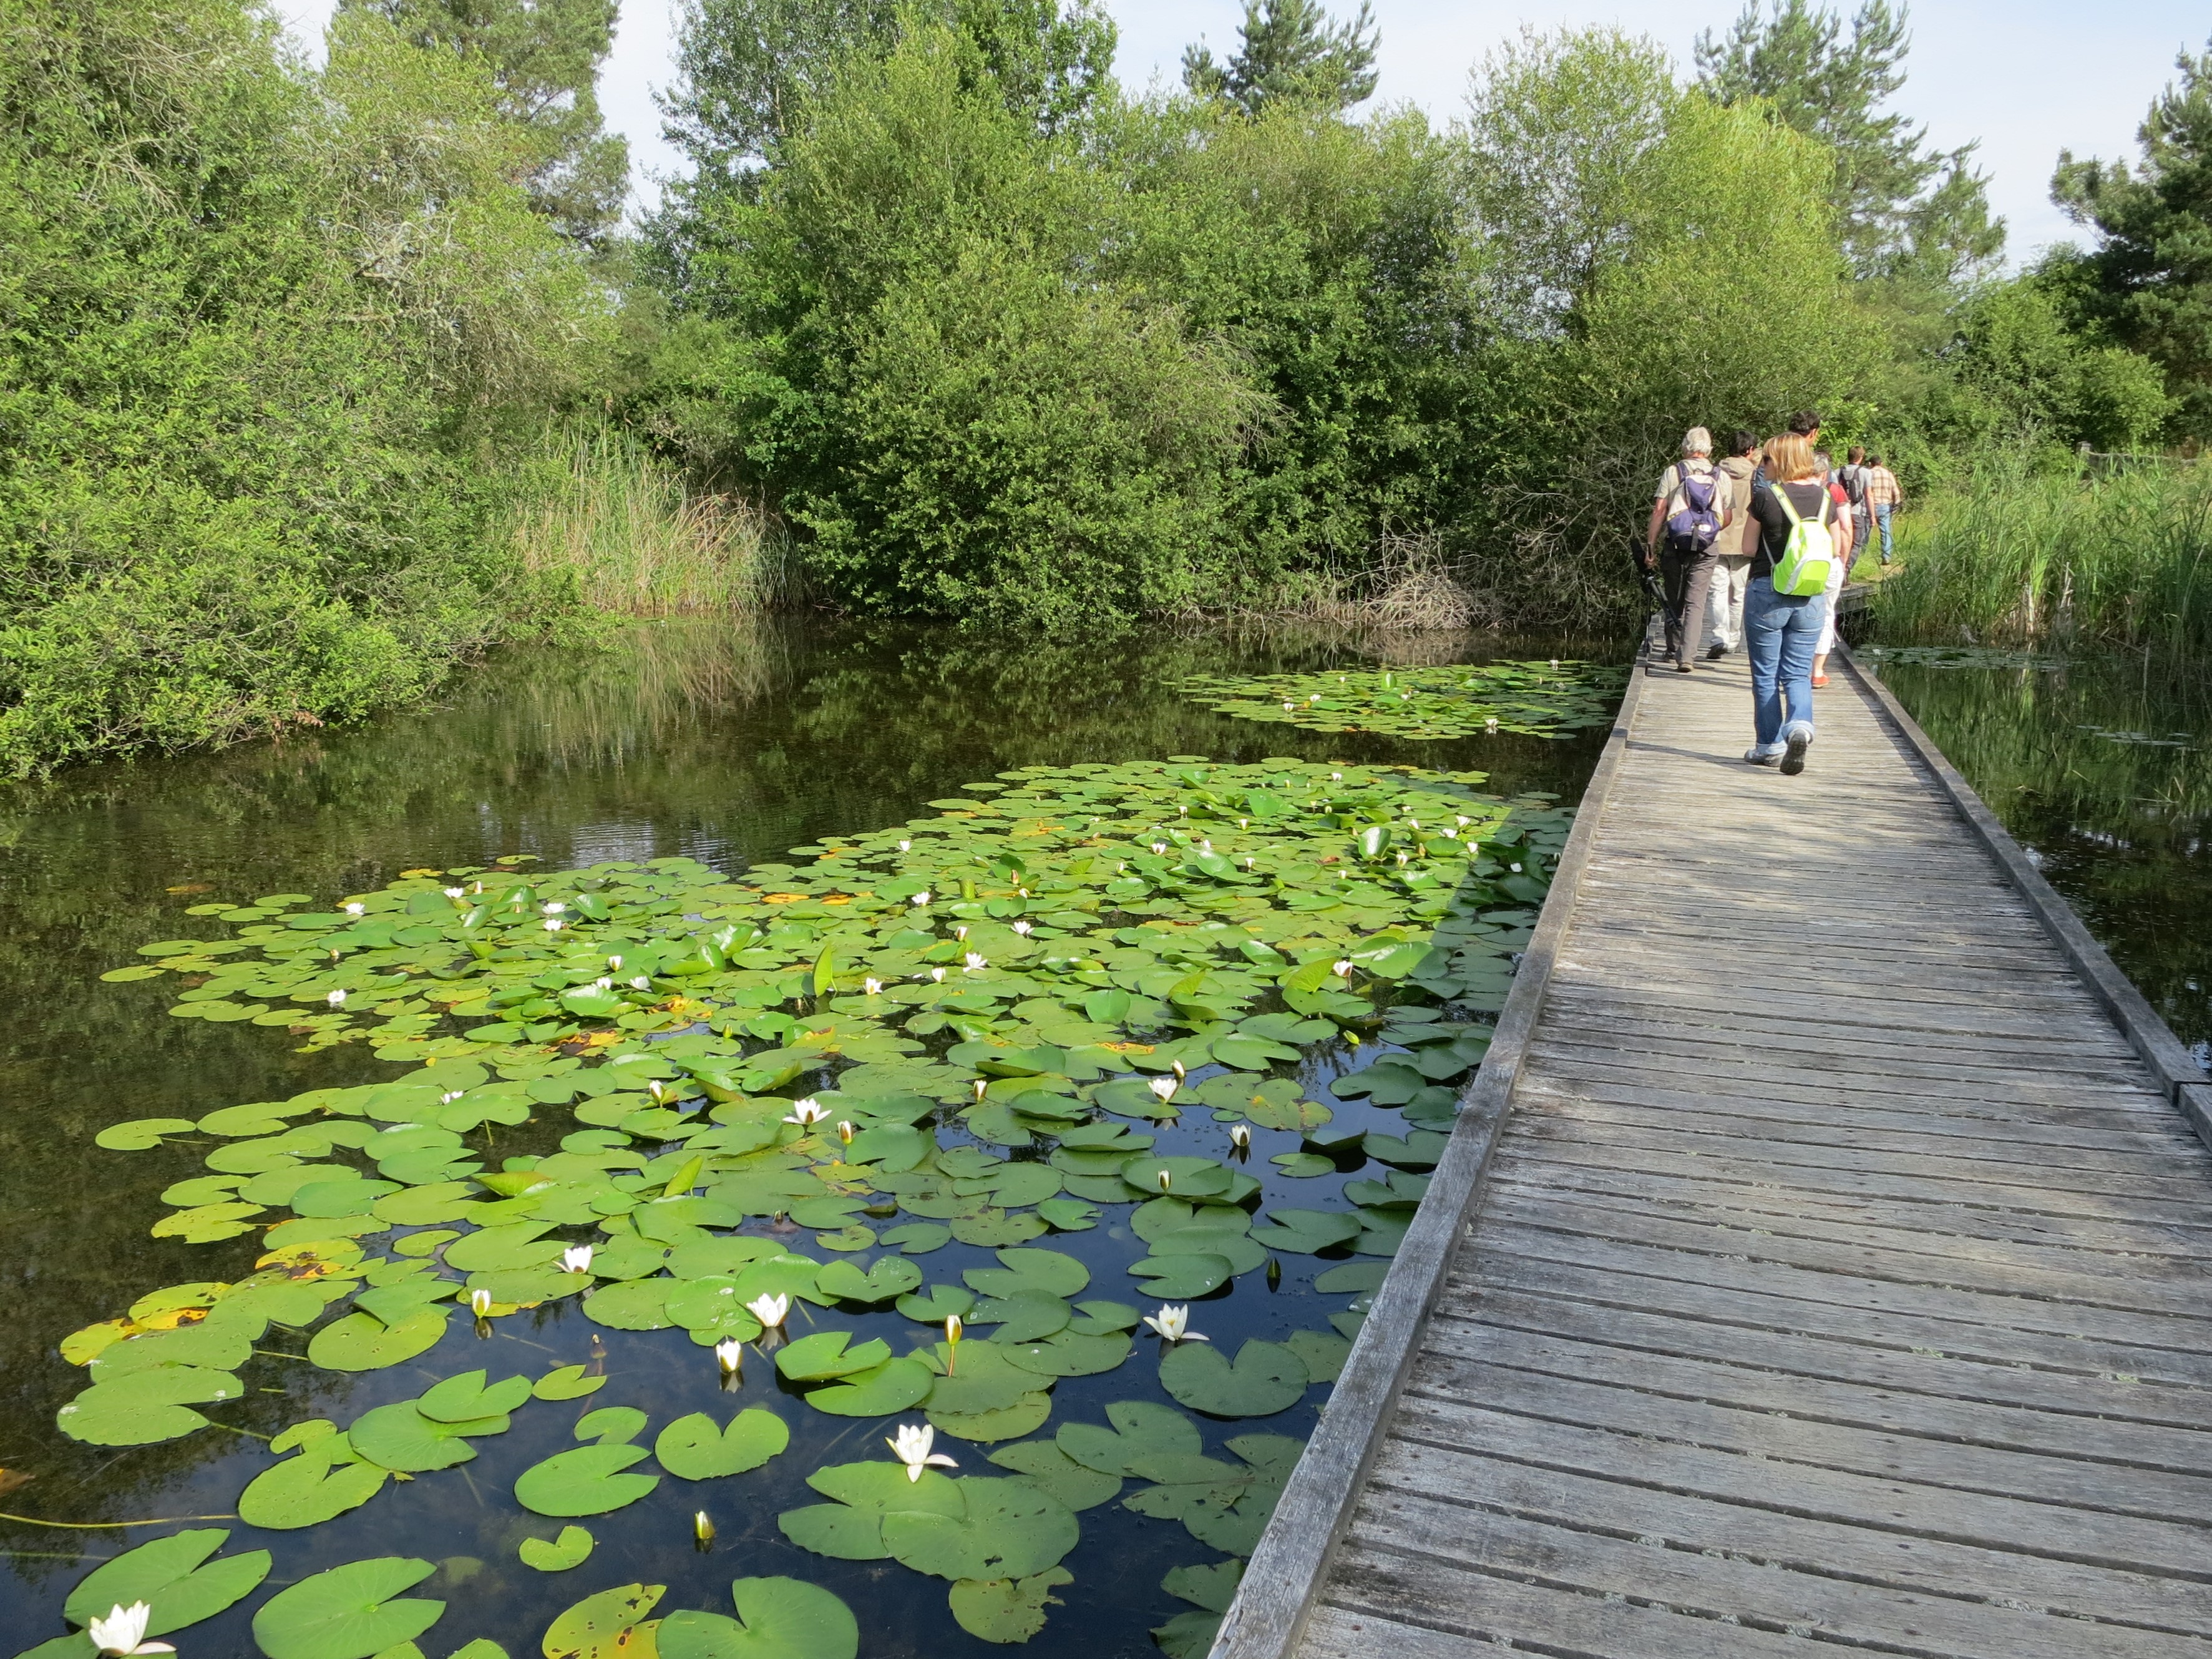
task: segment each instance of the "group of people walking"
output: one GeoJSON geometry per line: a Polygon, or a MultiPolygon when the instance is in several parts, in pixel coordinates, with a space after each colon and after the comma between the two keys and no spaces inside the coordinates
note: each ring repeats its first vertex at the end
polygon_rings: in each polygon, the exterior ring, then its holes
{"type": "Polygon", "coordinates": [[[1826,685],[1826,665],[1836,639],[1834,601],[1857,553],[1879,536],[1881,564],[1892,560],[1891,515],[1903,498],[1897,479],[1879,457],[1853,446],[1840,469],[1820,446],[1820,418],[1810,412],[1791,418],[1787,432],[1763,442],[1747,430],[1735,433],[1730,453],[1716,462],[1708,429],[1694,426],[1683,437],[1680,459],[1662,473],[1644,542],[1662,579],[1666,630],[1665,656],[1653,668],[1685,674],[1741,649],[1748,657],[1753,691],[1755,741],[1745,759],[1793,775],[1802,772],[1814,734],[1812,692],[1826,685]]]}

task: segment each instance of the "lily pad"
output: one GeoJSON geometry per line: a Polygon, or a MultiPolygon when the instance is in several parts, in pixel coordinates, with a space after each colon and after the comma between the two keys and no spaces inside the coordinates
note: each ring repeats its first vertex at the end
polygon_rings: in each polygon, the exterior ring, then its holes
{"type": "Polygon", "coordinates": [[[1270,1208],[1267,1223],[1252,1228],[1250,1237],[1266,1248],[1291,1253],[1314,1254],[1358,1238],[1360,1229],[1358,1217],[1346,1212],[1300,1209],[1270,1208]]]}
{"type": "Polygon", "coordinates": [[[637,1640],[639,1630],[666,1591],[665,1586],[631,1583],[599,1592],[570,1607],[556,1616],[545,1633],[541,1649],[547,1659],[643,1659],[653,1651],[648,1631],[646,1642],[637,1640]]]}
{"type": "Polygon", "coordinates": [[[657,1635],[659,1659],[856,1659],[860,1640],[857,1621],[848,1607],[830,1591],[787,1577],[737,1579],[731,1587],[738,1618],[689,1610],[672,1613],[661,1621],[657,1635]]]}
{"type": "Polygon", "coordinates": [[[532,1394],[528,1379],[519,1376],[507,1378],[495,1385],[486,1385],[486,1372],[479,1369],[449,1378],[434,1386],[414,1403],[422,1415],[434,1421],[455,1424],[507,1414],[520,1407],[532,1394]]]}
{"type": "Polygon", "coordinates": [[[1026,1644],[1045,1628],[1047,1606],[1064,1605],[1050,1590],[1073,1582],[1073,1574],[1056,1565],[1032,1577],[956,1582],[949,1592],[949,1603],[957,1622],[970,1634],[995,1644],[1026,1644]]]}
{"type": "Polygon", "coordinates": [[[927,1367],[911,1357],[894,1357],[872,1369],[846,1375],[832,1386],[811,1390],[805,1397],[807,1406],[830,1414],[853,1417],[887,1416],[903,1411],[927,1398],[935,1380],[927,1367]]]}
{"type": "Polygon", "coordinates": [[[544,1573],[567,1571],[580,1564],[592,1553],[596,1543],[591,1533],[577,1525],[564,1526],[556,1539],[549,1540],[532,1536],[523,1539],[519,1547],[519,1557],[524,1564],[544,1573]]]}
{"type": "Polygon", "coordinates": [[[1166,1300],[1184,1301],[1202,1296],[1218,1288],[1233,1275],[1232,1264],[1224,1257],[1206,1253],[1193,1252],[1144,1257],[1129,1266],[1127,1272],[1144,1280],[1149,1293],[1166,1300]]]}
{"type": "Polygon", "coordinates": [[[1139,1479],[1143,1461],[1164,1455],[1194,1456],[1202,1455],[1203,1441],[1200,1428],[1185,1415],[1168,1406],[1148,1401],[1121,1401],[1108,1405],[1104,1410],[1111,1427],[1077,1423],[1063,1424],[1055,1437],[1058,1449],[1078,1464],[1098,1472],[1139,1479]]]}
{"type": "Polygon", "coordinates": [[[523,1472],[514,1483],[515,1499],[533,1513],[559,1518],[587,1516],[611,1512],[647,1496],[659,1485],[660,1476],[623,1473],[648,1455],[646,1448],[620,1444],[588,1446],[558,1453],[523,1472]]]}
{"type": "Polygon", "coordinates": [[[308,1357],[314,1364],[329,1370],[359,1372],[386,1368],[413,1358],[435,1346],[447,1331],[448,1315],[443,1308],[426,1306],[389,1326],[374,1314],[356,1311],[318,1331],[309,1344],[308,1357]]]}
{"type": "Polygon", "coordinates": [[[586,1317],[598,1324],[618,1330],[647,1331],[668,1328],[676,1322],[666,1313],[665,1298],[677,1282],[665,1278],[651,1278],[602,1284],[584,1298],[581,1306],[586,1317]]]}
{"type": "Polygon", "coordinates": [[[1311,1379],[1305,1365],[1294,1351],[1281,1345],[1255,1339],[1244,1342],[1233,1363],[1213,1345],[1185,1342],[1173,1345],[1161,1360],[1160,1381],[1170,1394],[1185,1406],[1218,1417],[1244,1418],[1273,1415],[1300,1402],[1311,1379]]]}
{"type": "Polygon", "coordinates": [[[872,1369],[890,1358],[890,1345],[878,1339],[850,1346],[853,1333],[841,1331],[823,1331],[801,1338],[776,1351],[776,1368],[782,1375],[796,1381],[827,1381],[872,1369]]]}
{"type": "Polygon", "coordinates": [[[388,1557],[355,1562],[313,1575],[278,1592],[254,1614],[252,1635],[267,1659],[365,1659],[425,1633],[443,1615],[444,1601],[400,1598],[398,1595],[431,1576],[437,1570],[432,1562],[411,1558],[388,1557]]]}
{"type": "Polygon", "coordinates": [[[875,1261],[864,1274],[855,1264],[844,1261],[832,1262],[821,1269],[817,1279],[818,1288],[826,1294],[841,1300],[870,1303],[881,1302],[905,1296],[923,1283],[922,1271],[903,1258],[884,1257],[875,1261]]]}
{"type": "Polygon", "coordinates": [[[1089,1268],[1074,1258],[1058,1252],[1039,1248],[1008,1248],[997,1251],[1000,1269],[969,1269],[963,1275],[967,1285],[981,1295],[1004,1297],[1026,1290],[1067,1298],[1079,1293],[1091,1282],[1089,1268]]]}
{"type": "Polygon", "coordinates": [[[157,1637],[209,1619],[246,1596],[264,1580],[271,1566],[269,1552],[258,1550],[210,1561],[230,1535],[226,1529],[190,1529],[132,1548],[100,1564],[71,1591],[64,1606],[64,1617],[81,1627],[114,1607],[146,1601],[153,1610],[147,1633],[157,1637]]]}
{"type": "Polygon", "coordinates": [[[583,1364],[572,1364],[550,1372],[532,1386],[532,1394],[536,1399],[556,1401],[582,1398],[604,1387],[607,1380],[605,1375],[587,1375],[583,1364]]]}
{"type": "Polygon", "coordinates": [[[348,1439],[356,1452],[371,1462],[396,1473],[420,1473],[454,1467],[477,1455],[466,1438],[505,1432],[510,1419],[504,1413],[470,1422],[446,1423],[425,1416],[411,1400],[373,1408],[349,1425],[348,1439]]]}
{"type": "Polygon", "coordinates": [[[1029,1577],[1057,1564],[1079,1540],[1079,1528],[1073,1512],[1051,1494],[1026,1480],[967,1477],[957,1482],[965,1507],[958,1516],[896,1510],[883,1517],[883,1541],[892,1557],[915,1571],[953,1580],[1029,1577]]]}
{"type": "Polygon", "coordinates": [[[268,1529],[289,1530],[318,1525],[359,1506],[380,1491],[391,1475],[386,1468],[366,1461],[354,1452],[347,1437],[326,1422],[318,1420],[288,1431],[271,1442],[272,1450],[298,1449],[298,1454],[264,1470],[248,1484],[237,1503],[240,1517],[250,1524],[268,1529]]]}
{"type": "Polygon", "coordinates": [[[706,1413],[692,1413],[665,1426],[655,1441],[654,1456],[670,1473],[694,1481],[737,1474],[761,1467],[788,1447],[789,1429],[775,1413],[757,1406],[739,1412],[726,1428],[719,1428],[706,1413]]]}
{"type": "Polygon", "coordinates": [[[1006,1446],[991,1454],[988,1461],[1037,1483],[1071,1510],[1079,1512],[1110,1501],[1119,1494],[1123,1482],[1119,1475],[1092,1469],[1072,1459],[1052,1441],[1029,1441],[1006,1446]]]}

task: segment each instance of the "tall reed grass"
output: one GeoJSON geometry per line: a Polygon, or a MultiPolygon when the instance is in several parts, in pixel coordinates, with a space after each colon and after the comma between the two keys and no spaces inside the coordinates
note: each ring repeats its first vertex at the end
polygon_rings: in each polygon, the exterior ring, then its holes
{"type": "Polygon", "coordinates": [[[516,549],[532,573],[569,579],[580,601],[600,612],[638,617],[758,611],[781,599],[785,562],[782,538],[757,508],[734,497],[691,492],[681,472],[620,435],[602,430],[548,436],[546,453],[526,472],[530,485],[513,528],[516,549]]]}
{"type": "Polygon", "coordinates": [[[2212,656],[2212,463],[2152,464],[2095,478],[2039,473],[2008,460],[1993,463],[1904,516],[1898,527],[1898,554],[1905,569],[1878,589],[1875,613],[1887,639],[2035,644],[2081,638],[2137,648],[2155,648],[2194,659],[2212,656]]]}

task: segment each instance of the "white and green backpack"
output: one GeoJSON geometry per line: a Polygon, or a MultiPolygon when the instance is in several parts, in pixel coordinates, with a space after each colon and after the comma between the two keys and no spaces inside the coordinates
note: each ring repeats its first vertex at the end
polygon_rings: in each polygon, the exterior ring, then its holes
{"type": "Polygon", "coordinates": [[[1773,485],[1771,490],[1791,524],[1790,534],[1780,557],[1774,561],[1771,581],[1777,595],[1796,597],[1810,597],[1825,592],[1836,558],[1834,541],[1826,519],[1832,499],[1823,485],[1820,509],[1814,521],[1802,520],[1790,501],[1784,485],[1773,485]]]}

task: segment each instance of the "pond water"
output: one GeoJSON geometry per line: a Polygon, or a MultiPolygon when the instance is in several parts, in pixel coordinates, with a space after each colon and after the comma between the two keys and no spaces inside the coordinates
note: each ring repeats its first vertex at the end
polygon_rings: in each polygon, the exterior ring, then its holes
{"type": "Polygon", "coordinates": [[[1982,796],[2201,1064],[2212,1063],[2212,693],[2200,676],[2137,654],[2079,653],[2069,658],[2000,650],[1895,650],[1871,659],[1907,708],[1982,796]]]}
{"type": "MultiPolygon", "coordinates": [[[[228,938],[245,921],[204,913],[217,903],[299,918],[320,952],[340,902],[398,884],[419,897],[459,869],[495,888],[532,872],[598,869],[586,881],[549,884],[638,900],[635,883],[665,876],[688,897],[827,841],[932,819],[931,802],[1019,767],[1108,767],[1184,756],[1186,795],[1210,780],[1246,803],[1261,775],[1224,769],[1274,759],[1274,772],[1311,782],[1313,764],[1481,771],[1484,793],[1521,799],[1533,830],[1485,869],[1504,882],[1504,857],[1534,895],[1570,805],[1601,745],[1601,729],[1554,741],[1507,733],[1419,742],[1236,720],[1177,692],[1186,677],[1366,667],[1346,641],[1146,636],[1103,646],[1011,646],[952,633],[799,620],[735,629],[672,624],[625,631],[606,650],[514,651],[462,679],[441,707],[216,755],[87,769],[0,797],[0,990],[11,1013],[0,1054],[0,1203],[9,1223],[0,1326],[0,1503],[10,1513],[91,1530],[0,1520],[0,1652],[60,1638],[64,1600],[88,1567],[179,1528],[183,1517],[234,1516],[243,1487],[278,1461],[267,1439],[307,1418],[341,1426],[472,1369],[542,1377],[550,1366],[580,1363],[607,1381],[590,1399],[533,1401],[472,1462],[387,1485],[372,1499],[322,1525],[266,1530],[231,1518],[224,1557],[267,1549],[269,1581],[252,1595],[170,1638],[192,1659],[253,1654],[249,1618],[272,1590],[349,1561],[420,1557],[437,1571],[411,1592],[447,1603],[421,1653],[441,1656],[478,1637],[535,1656],[548,1620],[592,1593],[634,1582],[669,1588],[659,1609],[731,1611],[732,1578],[788,1576],[841,1596],[857,1615],[866,1656],[984,1653],[948,1611],[946,1582],[890,1560],[846,1560],[798,1546],[778,1527],[779,1512],[823,1501],[805,1478],[826,1463],[884,1461],[890,1423],[921,1416],[846,1418],[810,1409],[770,1353],[747,1349],[742,1378],[724,1388],[711,1353],[684,1328],[611,1329],[580,1314],[573,1295],[507,1313],[482,1328],[463,1313],[422,1353],[384,1369],[338,1372],[305,1362],[308,1335],[279,1315],[235,1363],[244,1397],[205,1406],[213,1425],[148,1445],[87,1444],[56,1432],[56,1415],[86,1388],[88,1373],[58,1354],[69,1334],[118,1318],[149,1290],[240,1281],[269,1244],[251,1229],[204,1244],[148,1235],[164,1214],[222,1197],[205,1179],[217,1138],[185,1132],[136,1151],[96,1148],[98,1131],[127,1119],[191,1119],[406,1077],[422,1055],[327,1040],[344,1016],[174,1017],[168,1011],[206,973],[103,981],[102,973],[143,960],[143,947],[228,938]],[[634,1406],[650,1418],[641,1451],[672,1419],[704,1410],[725,1423],[738,1406],[776,1412],[789,1426],[789,1452],[750,1473],[695,1482],[666,1477],[651,1495],[611,1513],[582,1518],[597,1546],[583,1565],[540,1573],[517,1558],[523,1539],[551,1539],[563,1523],[521,1509],[511,1494],[523,1470],[574,1444],[582,1413],[634,1406]],[[719,1534],[695,1547],[693,1516],[708,1510],[719,1534]]],[[[1346,1183],[1393,1179],[1359,1132],[1405,1133],[1397,1111],[1328,1087],[1342,1071],[1403,1050],[1406,1019],[1358,1046],[1310,1043],[1298,1060],[1235,1067],[1194,1061],[1180,1119],[1127,1125],[1156,1137],[1152,1154],[1219,1162],[1257,1182],[1247,1211],[1275,1205],[1346,1208],[1346,1183]],[[1248,1160],[1230,1152],[1226,1113],[1196,1109],[1206,1079],[1274,1077],[1335,1113],[1295,1176],[1279,1161],[1301,1147],[1297,1127],[1256,1130],[1248,1160]]],[[[1042,1640],[1054,1653],[1138,1656],[1157,1651],[1150,1632],[1202,1599],[1169,1595],[1164,1575],[1225,1558],[1171,1515],[1136,1513],[1118,1500],[1082,1511],[1042,1640]]],[[[1191,1323],[1231,1357],[1249,1339],[1348,1327],[1355,1296],[1313,1287],[1346,1263],[1379,1263],[1381,1248],[1273,1253],[1279,1271],[1243,1272],[1191,1303],[1191,1323]]],[[[1127,1204],[1035,1240],[1089,1272],[1085,1296],[1156,1308],[1126,1268],[1147,1250],[1127,1204]]],[[[750,1215],[731,1235],[822,1260],[911,1259],[933,1286],[998,1264],[990,1245],[957,1241],[902,1258],[893,1249],[816,1243],[841,1231],[750,1215]]],[[[1051,1387],[1048,1444],[1059,1424],[1104,1424],[1107,1405],[1164,1405],[1156,1344],[1141,1330],[1131,1359],[1051,1387]]],[[[578,1140],[558,1089],[531,1096],[532,1122],[472,1126],[465,1153],[501,1160],[623,1142],[578,1140]]],[[[1246,1419],[1192,1411],[1209,1470],[1249,1476],[1227,1442],[1241,1435],[1304,1438],[1327,1388],[1312,1386],[1295,1405],[1246,1419]]],[[[845,1329],[905,1355],[933,1333],[889,1306],[800,1301],[788,1333],[845,1329]]],[[[1534,899],[1486,894],[1462,918],[1504,966],[1534,899]]],[[[1433,661],[1624,654],[1565,641],[1454,640],[1433,661]]],[[[738,1084],[701,1094],[691,1069],[659,1067],[687,1132],[738,1084]]],[[[1000,1473],[985,1459],[1010,1442],[939,1436],[963,1479],[1000,1473]]],[[[1044,1138],[975,1149],[995,1178],[1043,1162],[1044,1138]]],[[[928,1028],[933,1054],[961,1036],[1030,1029],[1008,1016],[928,1028]]],[[[1445,1003],[1478,1030],[1503,985],[1445,1003]]],[[[787,1034],[718,1027],[733,1056],[787,1034]]],[[[367,1133],[414,1119],[355,1103],[367,1133]]],[[[301,1659],[357,1650],[289,1638],[301,1659]]],[[[493,951],[455,955],[447,977],[472,973],[493,951]]],[[[939,1105],[946,1147],[972,1140],[939,1105]]],[[[1161,990],[1180,1010],[1215,993],[1161,990]]],[[[555,1036],[560,1010],[517,1044],[555,1036]]],[[[290,1167],[285,1154],[263,1157],[263,1170],[290,1167]]]]}

